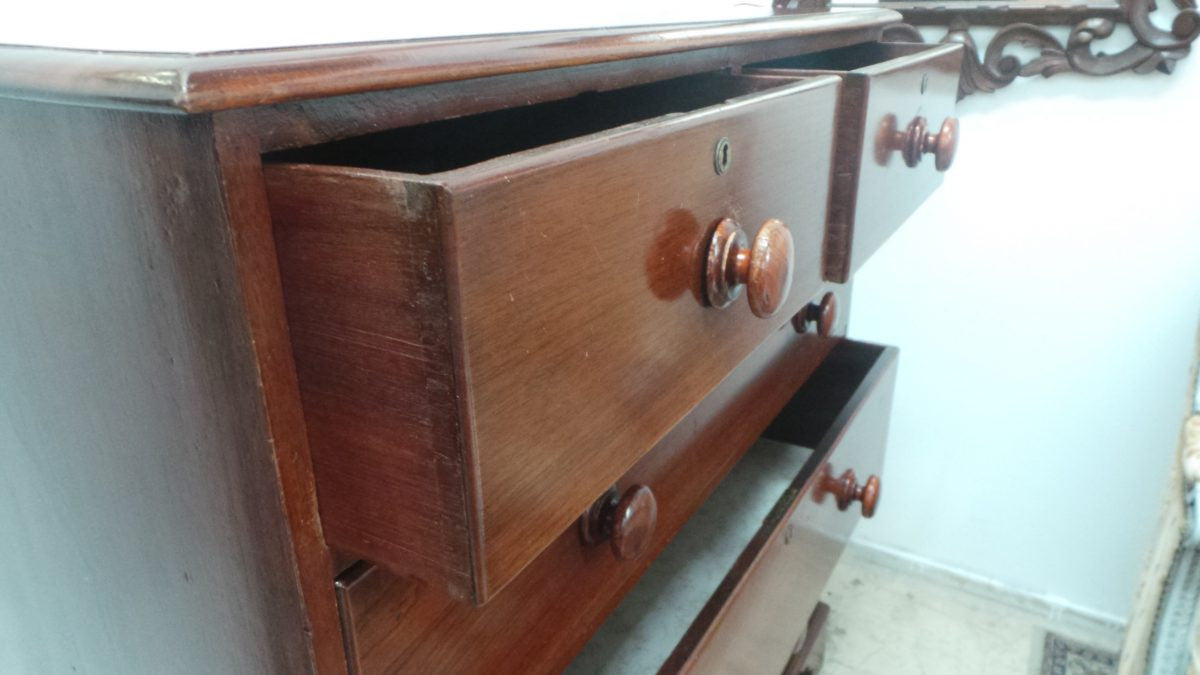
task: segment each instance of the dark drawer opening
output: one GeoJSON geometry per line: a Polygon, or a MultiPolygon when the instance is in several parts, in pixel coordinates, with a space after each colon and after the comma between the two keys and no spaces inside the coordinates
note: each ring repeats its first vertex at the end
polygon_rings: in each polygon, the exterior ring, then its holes
{"type": "Polygon", "coordinates": [[[432,122],[324,144],[269,154],[263,159],[271,161],[358,167],[416,174],[432,174],[468,166],[502,156],[670,114],[693,111],[756,92],[795,82],[779,78],[734,76],[724,73],[706,73],[610,91],[584,93],[567,99],[432,122]]]}
{"type": "Polygon", "coordinates": [[[804,54],[766,62],[757,63],[746,67],[761,68],[833,71],[853,71],[930,49],[928,45],[909,43],[882,43],[876,42],[859,44],[820,52],[804,54]]]}

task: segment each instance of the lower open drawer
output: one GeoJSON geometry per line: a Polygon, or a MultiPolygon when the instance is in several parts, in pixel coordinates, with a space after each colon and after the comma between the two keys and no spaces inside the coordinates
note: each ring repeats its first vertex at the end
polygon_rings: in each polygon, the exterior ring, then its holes
{"type": "Polygon", "coordinates": [[[879,485],[894,379],[897,350],[844,340],[800,389],[754,448],[748,451],[576,658],[569,673],[717,672],[722,673],[769,673],[784,672],[845,544],[860,516],[873,514],[879,500],[879,485]]]}

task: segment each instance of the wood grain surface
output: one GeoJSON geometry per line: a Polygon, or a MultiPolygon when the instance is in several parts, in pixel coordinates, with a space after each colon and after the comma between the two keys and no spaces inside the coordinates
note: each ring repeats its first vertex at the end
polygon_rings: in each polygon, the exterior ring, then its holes
{"type": "Polygon", "coordinates": [[[315,669],[274,451],[238,269],[229,245],[232,224],[224,207],[210,119],[0,100],[0,231],[0,455],[0,565],[7,585],[0,613],[6,649],[0,650],[0,672],[259,673],[308,673],[315,669]]]}
{"type": "Polygon", "coordinates": [[[899,227],[942,182],[931,157],[916,167],[906,166],[899,150],[890,150],[880,132],[889,128],[902,130],[918,115],[926,117],[934,131],[954,113],[962,55],[960,44],[934,45],[892,43],[870,43],[780,60],[750,71],[783,76],[789,69],[803,76],[825,73],[840,74],[844,78],[838,112],[837,147],[829,210],[829,232],[826,240],[825,279],[843,284],[899,227]]]}
{"type": "Polygon", "coordinates": [[[257,140],[236,114],[221,113],[213,117],[215,152],[224,196],[222,203],[230,222],[232,251],[261,384],[261,395],[295,562],[293,575],[306,613],[307,624],[304,636],[309,645],[315,671],[327,674],[345,673],[346,662],[335,595],[329,581],[334,569],[321,527],[304,415],[291,351],[266,190],[262,174],[261,154],[257,140]]]}
{"type": "Polygon", "coordinates": [[[0,95],[110,106],[128,106],[198,113],[508,74],[553,69],[712,48],[727,49],[732,63],[745,62],[736,57],[740,46],[777,40],[790,42],[801,52],[804,38],[851,34],[854,42],[875,39],[884,25],[900,21],[900,13],[884,10],[860,9],[740,21],[549,32],[198,54],[147,54],[0,46],[0,95]]]}
{"type": "Polygon", "coordinates": [[[449,599],[439,588],[413,576],[398,576],[365,563],[338,579],[353,668],[359,673],[426,672],[487,673],[555,673],[563,669],[649,565],[836,343],[835,339],[796,334],[789,329],[776,332],[627,473],[616,482],[621,489],[638,483],[652,487],[658,499],[658,522],[646,554],[634,561],[619,561],[606,546],[584,546],[572,522],[505,591],[483,607],[475,607],[449,599]]]}
{"type": "Polygon", "coordinates": [[[289,317],[311,440],[326,536],[337,545],[402,573],[440,576],[454,593],[482,603],[509,582],[767,336],[785,324],[819,286],[836,78],[791,83],[719,105],[542,146],[571,135],[706,103],[780,81],[733,77],[712,78],[613,92],[555,106],[440,123],[313,150],[287,159],[371,165],[374,169],[288,164],[267,167],[289,317]],[[790,300],[771,321],[754,317],[744,301],[721,310],[703,306],[699,272],[709,227],[726,216],[757,224],[776,217],[787,224],[797,244],[790,300]],[[737,160],[722,176],[713,171],[713,150],[719,138],[729,138],[737,160]]]}

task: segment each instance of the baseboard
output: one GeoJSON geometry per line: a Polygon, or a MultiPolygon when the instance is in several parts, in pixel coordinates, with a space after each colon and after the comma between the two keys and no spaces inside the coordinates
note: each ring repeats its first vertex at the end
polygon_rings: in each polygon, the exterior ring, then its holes
{"type": "Polygon", "coordinates": [[[1125,618],[1079,606],[1056,596],[1033,593],[1007,586],[986,577],[932,561],[912,553],[872,543],[855,540],[851,542],[849,552],[875,564],[898,569],[948,585],[965,592],[1044,616],[1058,625],[1077,626],[1081,632],[1110,631],[1123,634],[1128,622],[1125,618]]]}

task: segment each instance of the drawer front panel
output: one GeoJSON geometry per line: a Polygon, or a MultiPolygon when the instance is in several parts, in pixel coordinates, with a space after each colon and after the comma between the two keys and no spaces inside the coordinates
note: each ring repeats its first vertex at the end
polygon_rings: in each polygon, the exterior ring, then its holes
{"type": "Polygon", "coordinates": [[[857,87],[848,85],[839,113],[849,120],[855,109],[863,109],[861,125],[863,131],[857,161],[860,168],[851,211],[837,205],[838,220],[849,225],[841,236],[850,242],[849,260],[841,265],[841,271],[829,276],[846,279],[866,261],[941,183],[943,173],[937,169],[933,156],[927,156],[915,167],[906,166],[894,134],[903,134],[914,119],[921,116],[927,120],[929,132],[936,132],[946,120],[954,116],[961,62],[961,49],[958,45],[916,46],[888,45],[896,57],[878,65],[863,68],[847,76],[847,82],[856,81],[857,87]],[[863,91],[861,100],[852,100],[856,89],[863,91]]]}
{"type": "Polygon", "coordinates": [[[844,77],[838,116],[838,138],[829,214],[829,235],[826,242],[825,279],[844,283],[891,235],[940,184],[942,177],[933,155],[925,152],[916,166],[907,165],[902,148],[911,124],[919,117],[926,121],[926,134],[937,134],[945,121],[954,116],[962,58],[961,46],[893,43],[880,43],[855,46],[773,62],[767,69],[749,71],[780,76],[788,72],[804,76],[830,72],[844,77]]]}
{"type": "Polygon", "coordinates": [[[658,520],[649,549],[639,560],[617,561],[607,545],[583,546],[577,528],[570,525],[505,591],[481,608],[454,601],[437,588],[415,577],[394,575],[381,568],[362,565],[339,578],[338,591],[352,667],[356,672],[559,673],[655,558],[837,342],[809,334],[796,336],[790,329],[776,332],[617,483],[622,490],[635,483],[650,486],[658,500],[658,520]]]}
{"type": "Polygon", "coordinates": [[[855,502],[842,511],[828,482],[852,468],[861,484],[881,473],[895,372],[895,351],[862,344],[842,343],[766,433],[790,444],[809,446],[815,450],[804,470],[784,495],[680,643],[663,670],[711,673],[782,673],[863,509],[855,502]],[[843,403],[837,408],[821,406],[832,399],[843,403]]]}
{"type": "Polygon", "coordinates": [[[401,572],[443,577],[450,589],[480,602],[490,599],[768,337],[784,326],[818,288],[838,80],[824,77],[794,82],[689,113],[676,114],[428,175],[296,164],[267,167],[285,287],[313,448],[323,523],[330,542],[401,572]],[[705,306],[702,273],[711,232],[721,219],[734,219],[752,234],[768,218],[784,222],[796,244],[789,298],[774,316],[754,317],[744,297],[722,309],[705,306]],[[724,140],[729,164],[718,172],[715,150],[724,140]]]}
{"type": "Polygon", "coordinates": [[[749,353],[799,309],[820,284],[820,260],[832,138],[833,86],[825,86],[671,123],[596,148],[598,152],[503,168],[471,186],[452,186],[463,357],[471,378],[469,394],[473,418],[473,448],[478,467],[487,578],[501,586],[624,472],[749,353]],[[713,224],[730,216],[752,229],[771,217],[786,222],[795,240],[795,270],[789,302],[771,320],[753,316],[744,300],[723,309],[703,307],[698,299],[699,268],[713,224]],[[728,138],[733,160],[724,174],[714,172],[714,146],[728,138]]]}

